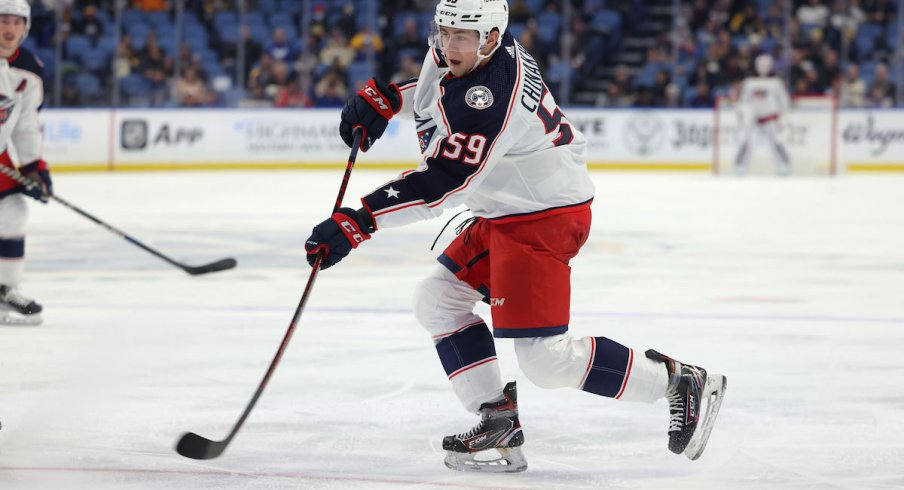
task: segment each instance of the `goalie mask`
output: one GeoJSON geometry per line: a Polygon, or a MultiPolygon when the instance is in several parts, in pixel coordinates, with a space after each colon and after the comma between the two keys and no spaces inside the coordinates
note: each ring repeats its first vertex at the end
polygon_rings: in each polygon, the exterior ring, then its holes
{"type": "Polygon", "coordinates": [[[773,61],[772,57],[768,54],[761,54],[755,58],[754,63],[756,72],[761,76],[765,77],[770,75],[772,71],[773,67],[773,61]]]}
{"type": "Polygon", "coordinates": [[[492,52],[485,54],[480,53],[487,45],[490,33],[494,30],[499,31],[500,40],[507,27],[508,21],[508,6],[506,0],[441,0],[436,8],[434,18],[430,25],[429,45],[444,52],[477,53],[477,61],[468,71],[472,70],[484,60],[492,55],[499,46],[498,41],[492,52]],[[442,32],[443,27],[450,29],[476,31],[477,37],[466,33],[442,32]]]}

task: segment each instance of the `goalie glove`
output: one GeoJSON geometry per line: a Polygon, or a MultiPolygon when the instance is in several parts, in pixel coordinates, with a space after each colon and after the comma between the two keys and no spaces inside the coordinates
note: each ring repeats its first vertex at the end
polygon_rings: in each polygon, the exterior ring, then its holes
{"type": "Polygon", "coordinates": [[[317,257],[323,251],[325,255],[321,263],[321,270],[326,269],[338,263],[349,254],[351,250],[370,238],[375,228],[358,212],[350,208],[341,208],[329,218],[314,227],[311,235],[305,243],[308,263],[313,267],[317,257]]]}

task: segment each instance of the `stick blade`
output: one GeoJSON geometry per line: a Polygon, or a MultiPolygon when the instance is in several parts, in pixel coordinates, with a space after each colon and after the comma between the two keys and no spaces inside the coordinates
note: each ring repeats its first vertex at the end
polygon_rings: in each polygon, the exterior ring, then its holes
{"type": "Polygon", "coordinates": [[[198,275],[226,270],[236,267],[237,261],[233,258],[226,258],[211,263],[199,266],[190,266],[184,267],[185,271],[192,275],[198,275]]]}
{"type": "Polygon", "coordinates": [[[214,441],[210,440],[191,432],[182,435],[176,447],[176,451],[181,455],[188,458],[200,460],[206,460],[215,458],[221,455],[225,449],[229,441],[214,441]]]}

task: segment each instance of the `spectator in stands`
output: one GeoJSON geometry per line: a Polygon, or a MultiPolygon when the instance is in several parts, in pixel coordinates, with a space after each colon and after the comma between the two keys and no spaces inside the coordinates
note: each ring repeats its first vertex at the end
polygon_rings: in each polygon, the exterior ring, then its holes
{"type": "Polygon", "coordinates": [[[728,24],[729,31],[734,35],[748,35],[762,29],[762,24],[759,18],[754,4],[750,3],[733,15],[728,24]]]}
{"type": "Polygon", "coordinates": [[[135,71],[140,64],[140,58],[131,45],[131,39],[129,35],[125,34],[121,38],[116,50],[116,59],[114,64],[115,76],[122,79],[135,71]]]}
{"type": "Polygon", "coordinates": [[[407,17],[403,23],[402,32],[395,35],[394,40],[395,50],[398,52],[406,50],[416,50],[420,52],[424,51],[424,40],[418,29],[417,21],[411,17],[407,17]]]}
{"type": "Polygon", "coordinates": [[[713,107],[713,98],[708,84],[704,80],[694,86],[694,94],[688,101],[688,106],[692,108],[708,108],[713,107]]]}
{"type": "Polygon", "coordinates": [[[273,65],[274,61],[270,55],[265,53],[261,57],[257,65],[252,68],[249,74],[248,81],[248,86],[249,90],[253,90],[258,89],[263,96],[263,94],[266,87],[271,84],[273,65]]]}
{"type": "Polygon", "coordinates": [[[292,68],[299,78],[304,76],[313,77],[314,73],[318,66],[318,61],[315,54],[312,52],[301,52],[292,65],[292,68]]]}
{"type": "Polygon", "coordinates": [[[287,38],[285,30],[279,27],[274,30],[271,41],[267,46],[265,50],[273,59],[274,61],[289,62],[297,58],[298,54],[297,50],[293,44],[287,38]]]}
{"type": "Polygon", "coordinates": [[[364,26],[358,33],[353,36],[349,42],[349,47],[356,51],[356,58],[360,60],[366,59],[371,49],[376,56],[384,51],[384,46],[383,41],[379,35],[372,32],[369,26],[364,26]]]}
{"type": "MultiPolygon", "coordinates": [[[[254,65],[261,57],[263,49],[260,43],[252,37],[251,29],[246,25],[240,27],[240,42],[244,44],[244,56],[243,63],[245,80],[249,75],[251,70],[254,65]]],[[[232,42],[221,42],[217,44],[217,49],[220,61],[225,66],[238,66],[238,43],[232,42]]]]}
{"type": "Polygon", "coordinates": [[[828,7],[823,4],[821,0],[809,0],[808,3],[799,7],[796,14],[798,19],[802,24],[810,26],[822,27],[826,26],[830,13],[828,7]]]}
{"type": "Polygon", "coordinates": [[[608,84],[604,93],[599,95],[596,100],[595,105],[600,106],[623,108],[634,106],[634,99],[632,95],[624,93],[622,86],[616,83],[608,84]]]}
{"type": "Polygon", "coordinates": [[[689,85],[695,86],[699,86],[700,84],[704,84],[708,87],[713,86],[716,80],[715,74],[708,69],[708,63],[705,61],[701,61],[695,66],[694,70],[689,77],[688,80],[689,85]]]}
{"type": "Polygon", "coordinates": [[[157,105],[162,104],[165,99],[166,95],[167,82],[172,73],[172,60],[166,57],[156,40],[156,35],[152,30],[148,36],[146,47],[139,53],[140,63],[138,71],[151,82],[151,93],[150,93],[152,104],[157,105]]]}
{"type": "Polygon", "coordinates": [[[290,86],[295,83],[295,77],[288,64],[282,61],[274,61],[270,82],[265,88],[265,95],[275,101],[279,93],[284,90],[288,90],[290,86]]]}
{"type": "Polygon", "coordinates": [[[819,95],[824,93],[825,88],[821,83],[819,72],[813,63],[808,60],[803,63],[803,78],[799,82],[795,95],[819,95]]]}
{"type": "Polygon", "coordinates": [[[346,39],[354,36],[357,31],[357,22],[355,9],[355,5],[349,0],[341,7],[341,12],[335,26],[337,28],[344,34],[346,39]]]}
{"type": "Polygon", "coordinates": [[[895,103],[896,93],[896,85],[890,81],[889,77],[888,66],[883,63],[878,63],[875,69],[875,78],[869,90],[869,105],[876,107],[893,107],[895,103]]]}
{"type": "Polygon", "coordinates": [[[669,108],[676,108],[681,107],[682,103],[681,96],[681,90],[679,86],[674,83],[669,83],[665,88],[664,92],[665,94],[663,106],[669,108]]]}
{"type": "Polygon", "coordinates": [[[332,65],[336,59],[342,67],[347,67],[355,59],[355,51],[348,46],[345,36],[341,30],[337,28],[333,28],[325,47],[321,50],[320,57],[321,64],[332,65]]]}
{"type": "Polygon", "coordinates": [[[877,23],[884,27],[894,20],[896,15],[896,7],[890,0],[871,0],[864,3],[864,8],[867,21],[877,23]]]}
{"type": "Polygon", "coordinates": [[[61,96],[60,105],[63,107],[81,107],[83,104],[81,94],[75,86],[71,83],[64,83],[61,90],[61,96]]]}
{"type": "Polygon", "coordinates": [[[665,106],[668,98],[668,87],[672,85],[670,74],[666,69],[661,69],[656,72],[654,82],[651,88],[651,104],[654,106],[665,106]]]}
{"type": "Polygon", "coordinates": [[[889,44],[887,35],[883,33],[884,34],[877,35],[873,43],[873,48],[869,59],[883,63],[890,63],[894,54],[892,47],[889,44]]]}
{"type": "Polygon", "coordinates": [[[29,37],[35,40],[38,47],[45,47],[50,46],[56,27],[56,20],[53,5],[46,5],[52,0],[36,0],[31,2],[31,27],[29,31],[29,37]]]}
{"type": "Polygon", "coordinates": [[[317,84],[315,88],[315,107],[343,107],[348,97],[348,93],[347,86],[341,74],[334,67],[329,70],[317,84]]]}
{"type": "Polygon", "coordinates": [[[823,52],[823,56],[822,63],[819,70],[820,79],[819,84],[823,91],[824,92],[830,88],[835,86],[838,81],[841,77],[841,69],[839,65],[839,60],[838,53],[834,50],[826,47],[823,52]]]}
{"type": "Polygon", "coordinates": [[[840,104],[844,107],[860,107],[864,105],[866,100],[867,87],[865,81],[860,77],[859,66],[855,63],[850,63],[847,68],[846,74],[840,88],[840,104]]]}
{"type": "Polygon", "coordinates": [[[525,0],[513,0],[510,5],[509,18],[509,24],[524,24],[529,20],[534,18],[535,16],[530,7],[525,0]]]}
{"type": "Polygon", "coordinates": [[[184,67],[199,64],[200,60],[200,56],[193,52],[191,46],[187,43],[183,42],[179,47],[179,51],[177,55],[177,60],[180,66],[184,67]]]}
{"type": "Polygon", "coordinates": [[[778,2],[770,2],[765,16],[762,21],[763,26],[768,36],[774,39],[781,39],[785,28],[785,19],[778,2]]]}
{"type": "Polygon", "coordinates": [[[856,32],[860,24],[866,20],[866,15],[860,7],[860,0],[834,0],[833,5],[832,12],[829,23],[841,32],[847,31],[856,32]]]}
{"type": "Polygon", "coordinates": [[[421,64],[417,62],[410,56],[404,56],[401,61],[399,70],[391,77],[390,81],[393,83],[398,83],[415,78],[419,77],[421,69],[421,64]]]}
{"type": "Polygon", "coordinates": [[[167,11],[172,8],[167,0],[133,0],[132,3],[133,8],[146,12],[167,11]]]}
{"type": "Polygon", "coordinates": [[[200,75],[198,68],[194,66],[188,66],[183,71],[181,77],[177,79],[174,85],[174,97],[178,104],[183,107],[195,107],[208,105],[214,100],[213,95],[200,75]]]}
{"type": "Polygon", "coordinates": [[[305,107],[313,107],[315,104],[311,95],[312,78],[309,76],[299,76],[295,81],[286,87],[282,87],[278,93],[274,102],[274,106],[279,108],[290,107],[296,108],[305,107]]]}
{"type": "Polygon", "coordinates": [[[104,27],[103,23],[97,16],[97,9],[95,5],[88,4],[83,10],[81,18],[77,18],[72,21],[71,28],[71,33],[86,36],[94,43],[104,35],[104,27]]]}
{"type": "Polygon", "coordinates": [[[699,31],[708,30],[706,26],[710,24],[714,25],[711,20],[709,15],[711,7],[709,1],[705,0],[693,0],[692,14],[689,23],[690,28],[695,32],[699,31]]]}

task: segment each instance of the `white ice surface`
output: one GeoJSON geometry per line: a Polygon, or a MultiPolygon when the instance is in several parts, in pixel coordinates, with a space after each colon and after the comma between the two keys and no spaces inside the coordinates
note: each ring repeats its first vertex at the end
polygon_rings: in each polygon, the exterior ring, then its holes
{"type": "MultiPolygon", "coordinates": [[[[24,292],[45,304],[44,326],[0,328],[0,489],[412,489],[636,489],[879,489],[904,488],[904,176],[856,175],[833,179],[715,179],[706,175],[595,173],[594,233],[573,265],[572,334],[607,336],[642,351],[649,347],[729,376],[727,396],[706,453],[693,463],[666,450],[666,402],[649,405],[612,401],[575,390],[546,391],[535,387],[518,372],[510,340],[496,342],[505,378],[518,380],[529,471],[513,475],[463,474],[442,466],[441,436],[470,428],[476,419],[458,406],[429,339],[409,313],[413,289],[435,263],[429,245],[446,219],[380,231],[342,264],[321,274],[287,353],[249,421],[221,458],[204,462],[185,459],[172,450],[180,434],[190,430],[215,440],[224,437],[253,393],[285,332],[309,274],[302,245],[311,227],[330,212],[342,172],[285,172],[243,173],[57,174],[56,191],[63,197],[174,258],[195,265],[234,255],[240,264],[236,270],[197,277],[187,275],[58,204],[31,206],[24,292]]],[[[392,174],[364,170],[354,174],[346,202],[353,203],[392,174]]]]}

